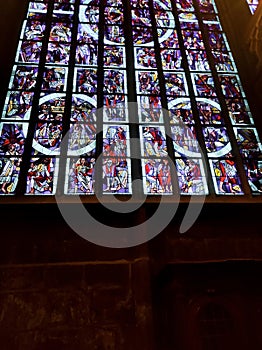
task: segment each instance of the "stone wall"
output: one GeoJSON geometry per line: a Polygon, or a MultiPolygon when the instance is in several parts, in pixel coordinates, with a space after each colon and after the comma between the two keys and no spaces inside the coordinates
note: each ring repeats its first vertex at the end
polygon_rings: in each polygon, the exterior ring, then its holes
{"type": "Polygon", "coordinates": [[[0,266],[0,341],[2,350],[50,350],[54,349],[76,350],[89,349],[96,350],[145,349],[152,350],[152,322],[151,305],[148,284],[148,259],[129,260],[109,261],[87,263],[67,263],[0,266]]]}

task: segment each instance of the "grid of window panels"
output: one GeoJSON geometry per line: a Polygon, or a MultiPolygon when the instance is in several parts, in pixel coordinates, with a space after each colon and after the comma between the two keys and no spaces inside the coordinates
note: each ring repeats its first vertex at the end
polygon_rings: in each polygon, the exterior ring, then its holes
{"type": "Polygon", "coordinates": [[[221,27],[215,3],[211,0],[109,0],[101,2],[97,0],[39,0],[30,2],[22,28],[14,65],[0,123],[0,194],[52,195],[58,192],[67,195],[93,195],[96,190],[106,194],[132,194],[132,178],[142,177],[143,188],[137,189],[149,195],[170,194],[177,190],[184,195],[229,195],[258,194],[262,192],[262,148],[226,37],[221,27]],[[140,161],[132,161],[134,136],[140,139],[140,161]],[[136,103],[137,108],[131,111],[127,103],[136,103]]]}
{"type": "Polygon", "coordinates": [[[259,0],[246,0],[247,2],[251,13],[254,14],[259,4],[259,0]]]}

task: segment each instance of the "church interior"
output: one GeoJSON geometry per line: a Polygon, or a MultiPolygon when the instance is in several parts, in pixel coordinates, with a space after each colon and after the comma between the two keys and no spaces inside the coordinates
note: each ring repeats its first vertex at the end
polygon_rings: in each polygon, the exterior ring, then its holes
{"type": "MultiPolygon", "coordinates": [[[[243,195],[217,195],[207,196],[195,221],[184,233],[180,233],[183,220],[188,213],[194,216],[202,205],[198,199],[191,201],[189,196],[181,196],[179,203],[168,201],[164,204],[167,213],[174,207],[174,216],[158,235],[152,238],[146,225],[139,232],[144,243],[132,246],[110,247],[99,245],[80,236],[67,224],[55,199],[50,196],[1,196],[0,285],[0,349],[5,350],[205,350],[258,350],[262,348],[262,243],[261,230],[262,196],[250,193],[243,195]]],[[[262,85],[262,3],[252,16],[246,0],[215,0],[223,29],[227,36],[258,133],[262,137],[261,95],[262,85]]],[[[0,52],[1,110],[3,107],[14,62],[22,23],[28,6],[29,0],[6,0],[0,2],[0,52]]],[[[132,213],[119,213],[109,210],[100,203],[87,196],[81,203],[95,218],[106,225],[124,231],[128,222],[138,226],[155,215],[160,205],[158,199],[150,198],[132,213]]],[[[68,199],[63,205],[77,208],[80,204],[68,199]]]]}

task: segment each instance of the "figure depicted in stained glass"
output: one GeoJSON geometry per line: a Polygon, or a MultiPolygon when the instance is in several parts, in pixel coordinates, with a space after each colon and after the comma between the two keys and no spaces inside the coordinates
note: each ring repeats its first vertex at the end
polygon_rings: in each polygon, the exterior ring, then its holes
{"type": "Polygon", "coordinates": [[[71,40],[71,32],[70,25],[66,23],[56,23],[52,25],[50,35],[50,41],[64,42],[70,42],[71,40]]]}
{"type": "Polygon", "coordinates": [[[214,57],[215,65],[218,71],[222,72],[223,71],[233,72],[235,69],[232,59],[229,53],[224,53],[220,51],[212,51],[213,57],[214,57]]]}
{"type": "Polygon", "coordinates": [[[200,8],[200,11],[206,13],[210,13],[214,12],[214,8],[212,2],[212,0],[198,0],[200,8]]]}
{"type": "Polygon", "coordinates": [[[194,126],[187,126],[183,124],[180,123],[179,125],[172,125],[171,128],[171,133],[173,141],[173,145],[176,150],[183,154],[187,154],[189,152],[198,152],[198,143],[196,139],[195,128],[194,126]]]}
{"type": "Polygon", "coordinates": [[[125,39],[124,38],[124,32],[122,27],[117,25],[113,26],[109,26],[108,24],[105,29],[105,39],[106,37],[105,43],[108,44],[116,43],[123,44],[125,39]]]}
{"type": "Polygon", "coordinates": [[[113,67],[120,67],[124,65],[124,49],[123,47],[113,46],[105,46],[104,49],[104,65],[108,67],[112,66],[113,67]]]}
{"type": "Polygon", "coordinates": [[[115,7],[106,7],[105,10],[105,20],[106,24],[112,25],[117,24],[119,24],[118,25],[123,23],[123,10],[115,7]]]}
{"type": "Polygon", "coordinates": [[[38,10],[45,11],[45,13],[48,7],[48,1],[44,1],[46,2],[30,2],[29,10],[38,10]]]}
{"type": "Polygon", "coordinates": [[[115,177],[117,184],[116,191],[119,193],[123,193],[128,191],[129,190],[128,185],[128,165],[126,160],[120,160],[116,165],[116,177],[115,177]]]}
{"type": "Polygon", "coordinates": [[[166,143],[165,138],[162,131],[160,127],[151,127],[147,126],[142,128],[143,133],[144,147],[144,155],[147,156],[153,156],[162,157],[167,155],[166,143]]]}
{"type": "Polygon", "coordinates": [[[44,103],[40,107],[40,111],[38,112],[40,112],[38,116],[39,119],[42,120],[48,121],[49,120],[51,121],[55,119],[53,113],[52,114],[51,110],[48,105],[44,103]]]}
{"type": "Polygon", "coordinates": [[[163,49],[161,50],[161,54],[162,66],[164,70],[167,70],[180,69],[182,64],[182,60],[181,51],[179,50],[167,49],[163,49]]]}
{"type": "Polygon", "coordinates": [[[86,18],[85,20],[90,23],[98,23],[99,21],[99,7],[95,6],[87,6],[85,10],[85,14],[86,18]]]}
{"type": "MultiPolygon", "coordinates": [[[[90,36],[95,40],[95,43],[98,39],[98,25],[95,23],[83,23],[81,25],[80,23],[80,28],[90,36]]],[[[85,22],[85,15],[83,19],[85,22]]],[[[81,13],[79,16],[81,17],[81,13]]],[[[82,20],[80,21],[82,22],[82,20]]]]}
{"type": "Polygon", "coordinates": [[[96,92],[97,86],[97,70],[95,69],[77,69],[76,86],[78,92],[86,92],[91,94],[92,93],[96,92]]]}
{"type": "Polygon", "coordinates": [[[176,30],[172,30],[172,34],[171,32],[167,37],[160,41],[160,47],[163,48],[179,48],[178,37],[176,30]]]}
{"type": "Polygon", "coordinates": [[[49,94],[47,95],[41,95],[40,101],[38,118],[39,120],[48,121],[62,121],[64,115],[65,107],[65,99],[64,94],[49,94]]]}
{"type": "Polygon", "coordinates": [[[112,94],[124,93],[125,91],[125,76],[123,71],[113,70],[106,70],[104,74],[104,92],[112,94]]]}
{"type": "Polygon", "coordinates": [[[136,55],[137,68],[156,68],[155,50],[153,48],[149,48],[145,47],[146,48],[137,48],[135,53],[136,55]]]}
{"type": "Polygon", "coordinates": [[[53,194],[54,184],[54,172],[55,160],[51,158],[35,158],[31,160],[30,167],[28,171],[27,180],[27,187],[26,194],[53,194]]]}
{"type": "Polygon", "coordinates": [[[203,133],[207,150],[210,153],[216,152],[221,150],[228,144],[229,140],[228,134],[227,133],[226,128],[221,128],[207,127],[203,129],[203,133]]]}
{"type": "Polygon", "coordinates": [[[140,45],[149,43],[153,41],[153,37],[152,30],[150,27],[136,26],[134,26],[133,29],[133,40],[135,45],[140,45]]]}
{"type": "Polygon", "coordinates": [[[210,101],[202,101],[197,102],[197,105],[200,119],[203,124],[219,124],[224,123],[221,114],[221,109],[218,103],[214,102],[210,103],[212,101],[208,100],[210,101]]]}
{"type": "Polygon", "coordinates": [[[206,194],[206,187],[201,170],[200,165],[198,160],[194,159],[182,158],[178,158],[180,159],[176,159],[177,177],[178,175],[179,186],[181,193],[186,194],[206,194]]]}
{"type": "Polygon", "coordinates": [[[66,81],[65,82],[66,76],[66,69],[61,67],[57,68],[53,67],[45,67],[43,78],[42,90],[58,91],[62,91],[64,90],[66,81]]]}
{"type": "Polygon", "coordinates": [[[170,115],[169,113],[170,119],[170,124],[178,124],[182,122],[183,123],[187,125],[190,124],[194,124],[193,114],[191,104],[189,99],[182,99],[179,101],[175,99],[175,100],[171,98],[167,101],[169,101],[168,108],[169,106],[170,115]]]}
{"type": "Polygon", "coordinates": [[[244,100],[242,99],[226,99],[226,102],[231,120],[233,124],[251,124],[250,115],[248,111],[247,107],[244,100]]]}
{"type": "Polygon", "coordinates": [[[68,44],[62,44],[58,42],[52,42],[48,44],[48,48],[46,60],[47,63],[53,63],[64,64],[68,64],[69,60],[70,50],[70,45],[68,44]]]}
{"type": "Polygon", "coordinates": [[[157,193],[168,194],[172,193],[172,189],[171,174],[170,166],[167,159],[163,158],[165,159],[160,160],[154,159],[149,159],[145,161],[145,168],[144,166],[146,184],[145,182],[146,192],[153,194],[157,193]]]}
{"type": "Polygon", "coordinates": [[[244,160],[244,165],[248,181],[250,187],[252,192],[257,193],[262,193],[262,160],[260,159],[250,158],[252,159],[248,159],[244,160]]]}
{"type": "MultiPolygon", "coordinates": [[[[84,122],[91,125],[95,126],[96,120],[96,110],[95,106],[96,102],[94,99],[89,102],[80,98],[76,95],[73,95],[72,102],[71,117],[71,121],[80,122],[84,122]]],[[[95,129],[92,130],[95,131],[95,129]]]]}
{"type": "Polygon", "coordinates": [[[219,161],[213,161],[213,166],[218,185],[218,190],[217,188],[218,193],[222,194],[229,193],[237,194],[242,192],[240,181],[234,160],[232,158],[232,154],[231,153],[227,154],[226,159],[223,159],[219,161]]]}
{"type": "Polygon", "coordinates": [[[69,180],[68,189],[68,193],[89,194],[94,192],[94,170],[95,158],[84,157],[80,157],[77,161],[73,160],[70,160],[69,180]]]}
{"type": "Polygon", "coordinates": [[[18,178],[20,171],[20,169],[21,159],[12,157],[8,158],[4,158],[0,159],[0,193],[5,194],[10,194],[14,193],[15,190],[18,182],[18,178]]]}
{"type": "Polygon", "coordinates": [[[209,62],[208,64],[207,56],[205,51],[201,51],[189,50],[187,52],[187,57],[189,66],[192,71],[196,70],[199,71],[209,71],[210,69],[209,62]]]}
{"type": "Polygon", "coordinates": [[[154,159],[149,159],[147,163],[145,165],[146,180],[147,184],[146,183],[147,191],[147,192],[152,193],[158,192],[158,183],[157,168],[154,159]]]}
{"type": "Polygon", "coordinates": [[[79,40],[79,44],[76,49],[76,63],[78,63],[84,65],[97,65],[97,44],[85,31],[79,40]]]}
{"type": "Polygon", "coordinates": [[[33,21],[27,21],[27,22],[24,33],[24,38],[29,41],[30,40],[42,40],[42,39],[44,35],[45,28],[45,24],[41,22],[36,20],[31,20],[33,21]]]}
{"type": "Polygon", "coordinates": [[[194,9],[192,2],[192,0],[176,0],[177,7],[179,10],[186,11],[193,11],[194,9]]]}
{"type": "Polygon", "coordinates": [[[171,171],[171,169],[169,163],[167,159],[162,159],[164,160],[161,160],[158,166],[159,178],[160,185],[163,191],[163,193],[171,193],[172,191],[171,171]]]}
{"type": "Polygon", "coordinates": [[[57,150],[59,147],[61,142],[62,134],[62,124],[60,123],[48,122],[44,123],[40,122],[38,123],[37,124],[34,139],[36,143],[42,146],[41,149],[41,153],[42,151],[45,155],[45,152],[57,150]]]}
{"type": "Polygon", "coordinates": [[[226,45],[223,34],[218,32],[210,31],[208,32],[209,40],[209,44],[212,51],[222,52],[226,52],[228,51],[226,47],[226,45]]]}
{"type": "Polygon", "coordinates": [[[78,26],[78,32],[77,39],[79,44],[85,44],[87,43],[92,44],[97,46],[98,45],[97,38],[94,38],[92,32],[90,32],[90,28],[87,24],[83,23],[80,23],[78,26]]]}
{"type": "Polygon", "coordinates": [[[28,120],[30,116],[29,113],[30,113],[30,109],[32,105],[33,94],[32,92],[24,91],[19,92],[17,91],[12,91],[8,93],[7,104],[3,118],[21,119],[28,120]]]}
{"type": "Polygon", "coordinates": [[[158,123],[162,121],[163,119],[163,115],[161,107],[157,108],[155,108],[150,104],[146,105],[148,106],[142,106],[141,110],[140,111],[141,117],[141,121],[144,122],[148,123],[149,122],[158,123]]]}
{"type": "Polygon", "coordinates": [[[26,130],[28,126],[28,125],[19,124],[11,123],[1,123],[0,126],[0,155],[11,156],[18,155],[22,155],[24,150],[24,146],[26,134],[26,130]]]}
{"type": "Polygon", "coordinates": [[[39,61],[42,47],[42,43],[38,41],[23,41],[25,42],[20,42],[20,50],[18,58],[18,61],[25,63],[38,63],[39,61]]]}
{"type": "Polygon", "coordinates": [[[74,6],[70,4],[70,1],[68,0],[63,0],[55,2],[54,6],[54,10],[56,11],[63,12],[72,11],[74,10],[74,6]]]}
{"type": "Polygon", "coordinates": [[[142,122],[162,122],[163,118],[162,108],[161,104],[161,100],[160,96],[154,95],[145,95],[143,96],[139,96],[138,109],[139,107],[139,117],[142,122]]]}
{"type": "Polygon", "coordinates": [[[164,73],[165,78],[166,82],[166,91],[167,95],[176,96],[182,96],[186,95],[187,91],[187,88],[186,88],[184,75],[180,73],[179,74],[175,73],[164,73]]]}
{"type": "Polygon", "coordinates": [[[236,135],[237,141],[240,151],[241,155],[245,158],[250,159],[254,157],[258,157],[262,155],[262,148],[261,143],[258,137],[257,131],[253,128],[235,128],[234,130],[236,135]]]}
{"type": "Polygon", "coordinates": [[[142,95],[140,96],[139,97],[139,106],[144,109],[150,108],[151,109],[160,109],[162,108],[161,101],[161,97],[157,95],[142,95]]]}
{"type": "Polygon", "coordinates": [[[214,82],[213,78],[211,74],[195,74],[194,77],[195,85],[196,89],[196,93],[200,96],[207,97],[216,96],[214,82]]]}
{"type": "Polygon", "coordinates": [[[232,75],[219,75],[220,84],[221,84],[222,91],[225,97],[229,98],[232,97],[237,98],[241,97],[241,91],[237,77],[232,75]]]}
{"type": "Polygon", "coordinates": [[[150,26],[150,13],[148,9],[142,8],[135,8],[135,9],[131,11],[132,19],[132,25],[136,25],[141,26],[139,25],[146,26],[150,26]]]}
{"type": "Polygon", "coordinates": [[[162,27],[170,27],[172,24],[173,28],[175,24],[174,22],[174,19],[172,14],[173,13],[165,10],[166,9],[161,8],[159,4],[155,4],[155,15],[157,26],[162,27]]]}
{"type": "Polygon", "coordinates": [[[34,66],[17,66],[16,69],[12,86],[13,89],[24,90],[33,90],[35,87],[38,70],[38,68],[34,66]]]}
{"type": "Polygon", "coordinates": [[[96,135],[96,125],[89,122],[85,122],[87,123],[76,123],[72,125],[71,126],[69,133],[69,150],[72,151],[79,151],[76,153],[79,153],[81,149],[93,143],[95,139],[96,135]]]}
{"type": "Polygon", "coordinates": [[[104,130],[103,145],[103,149],[104,155],[108,156],[125,157],[127,156],[127,142],[126,131],[126,127],[122,126],[109,126],[108,128],[104,130]]]}
{"type": "Polygon", "coordinates": [[[138,76],[139,92],[146,94],[159,95],[160,91],[159,83],[158,78],[157,71],[153,71],[147,72],[149,71],[144,71],[142,72],[138,72],[138,76]]]}
{"type": "Polygon", "coordinates": [[[182,33],[184,40],[184,45],[187,50],[192,49],[204,50],[205,49],[202,37],[202,35],[201,31],[195,31],[187,30],[183,30],[182,33]]]}
{"type": "Polygon", "coordinates": [[[105,121],[125,121],[127,116],[126,112],[126,108],[125,99],[126,101],[125,95],[119,94],[116,94],[112,95],[104,95],[104,117],[105,121]]]}
{"type": "Polygon", "coordinates": [[[116,193],[128,193],[129,191],[128,176],[128,165],[126,160],[122,158],[119,162],[114,158],[106,158],[103,163],[103,176],[104,182],[103,187],[103,191],[106,192],[110,191],[116,193]]]}
{"type": "Polygon", "coordinates": [[[116,188],[116,186],[114,182],[115,174],[115,166],[113,163],[112,159],[107,159],[104,161],[103,170],[103,177],[106,181],[106,185],[105,186],[104,191],[108,191],[112,189],[110,188],[116,188]]]}

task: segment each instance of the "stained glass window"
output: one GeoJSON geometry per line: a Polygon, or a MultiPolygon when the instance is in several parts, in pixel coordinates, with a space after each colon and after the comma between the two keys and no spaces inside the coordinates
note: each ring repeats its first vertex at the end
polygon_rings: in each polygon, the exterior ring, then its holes
{"type": "Polygon", "coordinates": [[[246,0],[248,4],[250,10],[252,14],[254,14],[259,4],[260,0],[246,0]]]}
{"type": "Polygon", "coordinates": [[[38,0],[30,2],[22,27],[17,51],[0,124],[0,195],[53,195],[58,192],[65,195],[92,195],[97,191],[106,194],[131,194],[137,189],[148,195],[173,194],[177,189],[181,195],[231,195],[258,194],[262,192],[262,147],[226,36],[222,29],[214,0],[105,0],[38,0]],[[142,178],[142,188],[133,189],[132,180],[142,178]],[[137,155],[137,144],[140,150],[137,155]]]}

